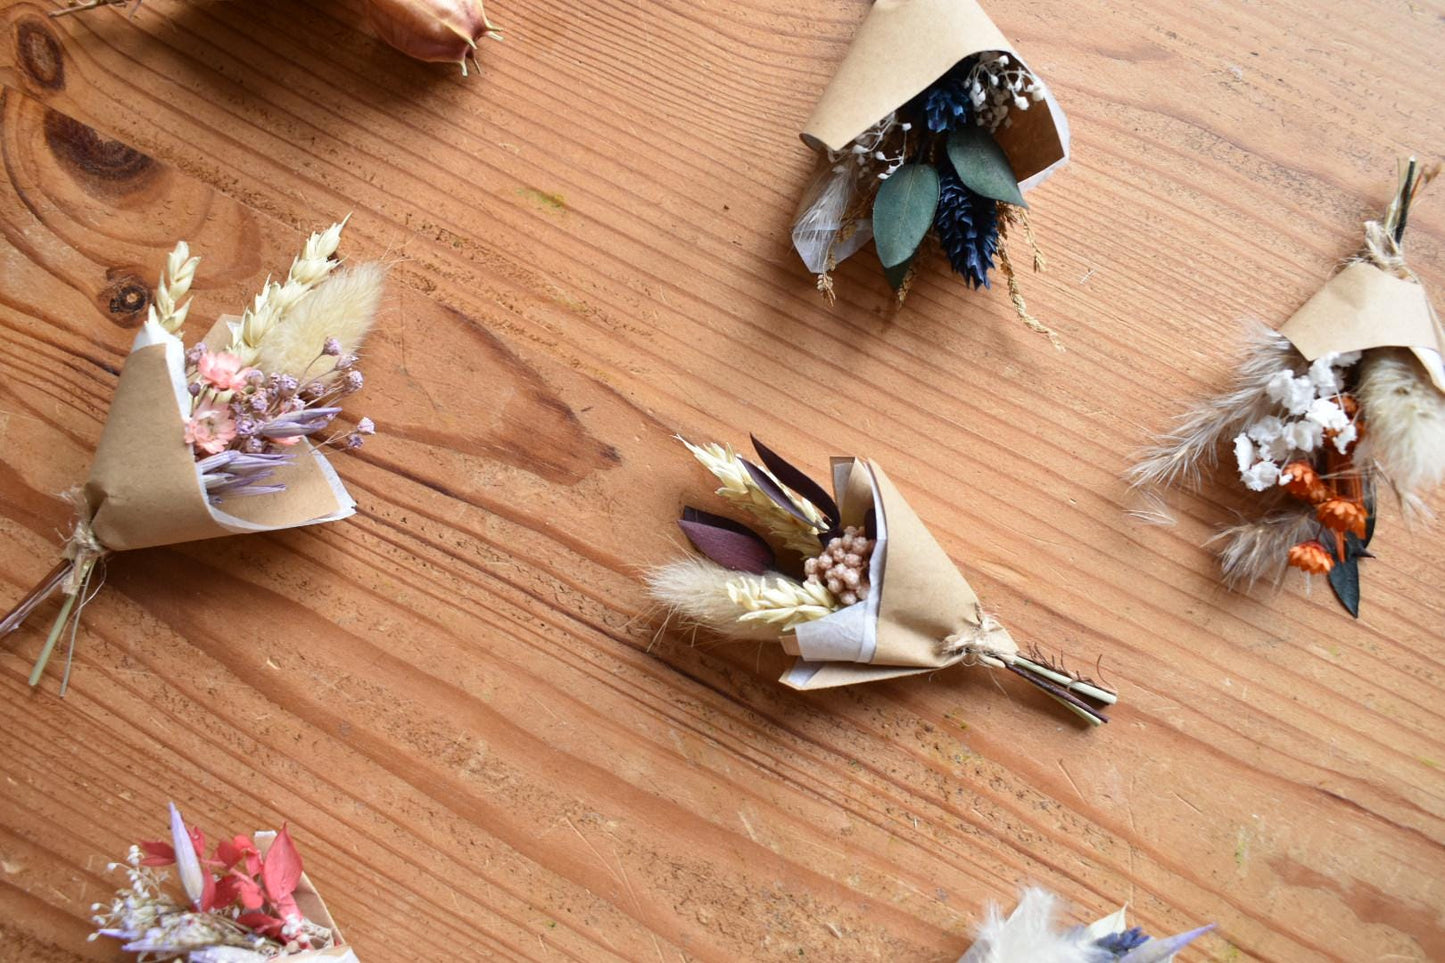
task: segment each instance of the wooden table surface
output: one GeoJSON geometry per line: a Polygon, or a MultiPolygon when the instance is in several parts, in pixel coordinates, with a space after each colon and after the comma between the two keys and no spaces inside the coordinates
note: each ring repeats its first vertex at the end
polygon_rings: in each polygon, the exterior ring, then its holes
{"type": "MultiPolygon", "coordinates": [[[[114,944],[87,942],[89,906],[119,884],[105,863],[163,830],[167,799],[214,835],[290,823],[314,879],[363,960],[954,960],[986,905],[1033,881],[1060,892],[1078,921],[1123,904],[1154,933],[1219,922],[1182,961],[1445,960],[1445,681],[1440,528],[1410,531],[1387,505],[1358,623],[1320,585],[1229,595],[1201,543],[1248,498],[1227,484],[1179,501],[1176,528],[1141,527],[1119,476],[1148,432],[1228,377],[1242,317],[1281,322],[1349,252],[1392,188],[1396,156],[1444,144],[1445,7],[1379,0],[1182,4],[996,0],[990,13],[1055,90],[1074,127],[1074,162],[1031,196],[1050,270],[1024,279],[1030,307],[1061,334],[1065,353],[1019,326],[1002,291],[970,293],[936,264],[897,315],[870,254],[844,265],[831,309],[789,249],[789,220],[813,159],[795,135],[866,9],[859,0],[495,2],[506,42],[485,45],[480,75],[410,62],[371,38],[355,0],[146,1],[130,22],[117,8],[53,21],[35,0],[4,8],[0,338],[0,572],[5,600],[18,599],[53,563],[70,511],[59,493],[84,478],[121,367],[164,253],[181,237],[203,256],[191,330],[239,307],[315,228],[351,211],[344,252],[393,264],[359,408],[382,425],[364,451],[334,459],[361,510],[344,524],[125,554],[86,613],[69,696],[24,681],[54,608],[0,643],[0,956],[9,961],[117,960],[114,944]],[[710,486],[671,435],[744,443],[750,430],[805,466],[848,452],[878,458],[1013,635],[1101,669],[1123,698],[1110,726],[1088,732],[1014,681],[967,669],[852,689],[799,695],[780,686],[781,652],[661,631],[637,575],[680,551],[674,513],[710,486]]],[[[1411,218],[1410,256],[1437,293],[1445,287],[1445,194],[1436,187],[1411,218]]]]}

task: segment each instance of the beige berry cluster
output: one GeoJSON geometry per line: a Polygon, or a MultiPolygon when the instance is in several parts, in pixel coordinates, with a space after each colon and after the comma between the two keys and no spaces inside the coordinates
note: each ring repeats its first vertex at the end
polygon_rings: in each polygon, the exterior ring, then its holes
{"type": "Polygon", "coordinates": [[[844,606],[852,605],[867,598],[870,586],[868,580],[869,562],[875,542],[867,538],[861,528],[848,526],[842,535],[832,538],[819,556],[807,559],[804,568],[808,580],[822,584],[844,606]]]}

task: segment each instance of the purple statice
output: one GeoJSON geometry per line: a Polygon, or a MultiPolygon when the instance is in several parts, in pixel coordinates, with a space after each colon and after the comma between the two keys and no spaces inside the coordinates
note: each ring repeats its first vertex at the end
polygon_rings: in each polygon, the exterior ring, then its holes
{"type": "Polygon", "coordinates": [[[998,239],[997,203],[974,192],[964,185],[949,163],[939,165],[941,192],[935,218],[935,231],[954,271],[963,276],[971,288],[990,287],[988,273],[993,268],[998,239]]]}
{"type": "Polygon", "coordinates": [[[1112,954],[1117,958],[1125,955],[1137,947],[1147,942],[1150,938],[1140,927],[1134,927],[1129,929],[1103,937],[1095,942],[1095,946],[1112,954]]]}
{"type": "Polygon", "coordinates": [[[934,82],[921,96],[921,107],[927,128],[936,133],[946,132],[970,124],[974,107],[967,81],[967,72],[956,67],[934,82]]]}

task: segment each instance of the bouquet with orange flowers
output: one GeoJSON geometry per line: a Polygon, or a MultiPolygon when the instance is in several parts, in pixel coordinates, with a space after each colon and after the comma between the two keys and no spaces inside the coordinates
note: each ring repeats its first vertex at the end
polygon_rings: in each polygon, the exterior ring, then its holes
{"type": "Polygon", "coordinates": [[[1233,387],[1227,392],[1197,406],[1149,450],[1130,474],[1134,486],[1147,490],[1197,482],[1222,445],[1231,444],[1241,483],[1260,496],[1258,516],[1223,530],[1218,537],[1223,577],[1231,587],[1281,579],[1290,567],[1327,578],[1338,600],[1356,618],[1360,603],[1359,561],[1367,559],[1376,524],[1377,493],[1384,485],[1395,491],[1408,516],[1424,513],[1422,496],[1445,479],[1445,334],[1423,286],[1406,264],[1402,246],[1412,200],[1439,167],[1424,168],[1412,158],[1402,169],[1396,193],[1382,220],[1366,222],[1364,248],[1277,331],[1258,325],[1233,387]]]}

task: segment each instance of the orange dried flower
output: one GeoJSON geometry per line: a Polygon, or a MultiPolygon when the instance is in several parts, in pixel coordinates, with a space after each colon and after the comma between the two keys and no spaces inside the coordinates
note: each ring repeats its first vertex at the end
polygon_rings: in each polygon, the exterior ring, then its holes
{"type": "Polygon", "coordinates": [[[1367,518],[1366,510],[1360,503],[1339,497],[1332,497],[1317,506],[1316,515],[1320,522],[1333,531],[1342,533],[1352,532],[1361,539],[1365,537],[1367,518]]]}
{"type": "Polygon", "coordinates": [[[1284,488],[1291,496],[1314,505],[1318,505],[1328,499],[1332,493],[1330,487],[1323,482],[1318,473],[1307,461],[1294,461],[1284,467],[1282,475],[1289,475],[1290,481],[1284,484],[1284,488]]]}
{"type": "Polygon", "coordinates": [[[1326,547],[1319,540],[1310,540],[1293,546],[1288,553],[1288,564],[1309,574],[1326,574],[1333,568],[1334,562],[1326,547]]]}

